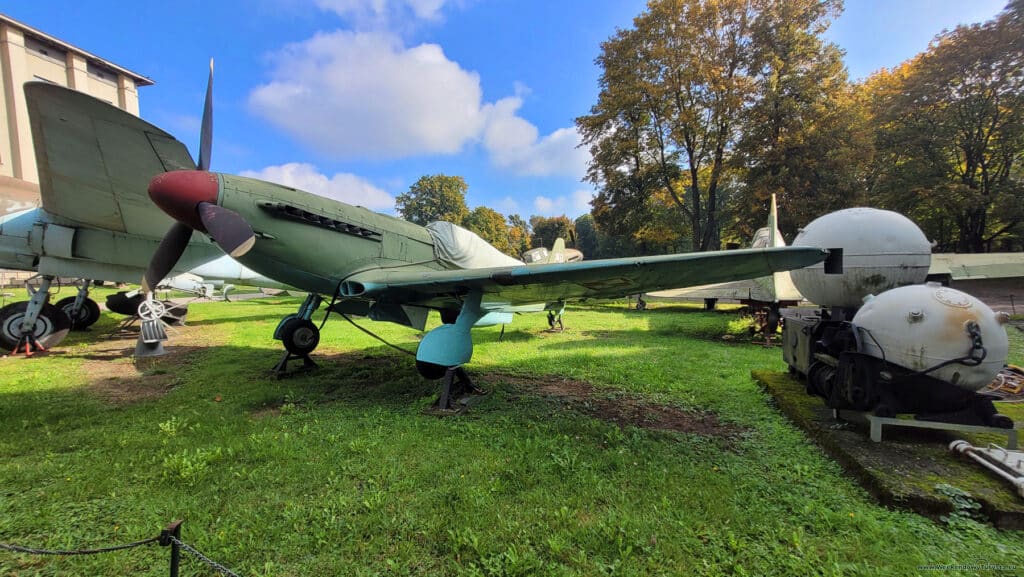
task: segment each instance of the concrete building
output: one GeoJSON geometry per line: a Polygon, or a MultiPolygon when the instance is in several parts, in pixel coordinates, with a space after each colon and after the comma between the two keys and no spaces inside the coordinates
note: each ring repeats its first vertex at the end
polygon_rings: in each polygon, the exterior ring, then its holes
{"type": "MultiPolygon", "coordinates": [[[[30,81],[44,81],[76,89],[117,106],[135,115],[139,114],[138,87],[154,84],[151,80],[0,13],[0,216],[15,211],[39,206],[39,182],[23,85],[30,81]]],[[[15,284],[34,273],[0,270],[0,286],[15,284]]]]}
{"type": "Polygon", "coordinates": [[[0,122],[0,214],[37,205],[39,195],[37,171],[23,86],[28,81],[44,81],[76,89],[108,102],[134,114],[139,115],[138,87],[154,84],[152,80],[65,42],[0,13],[0,122]]]}

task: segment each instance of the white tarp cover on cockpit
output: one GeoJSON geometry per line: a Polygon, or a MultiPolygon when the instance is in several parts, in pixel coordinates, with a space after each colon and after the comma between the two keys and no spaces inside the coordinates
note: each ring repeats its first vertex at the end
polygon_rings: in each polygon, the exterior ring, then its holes
{"type": "Polygon", "coordinates": [[[436,221],[425,226],[433,239],[435,256],[445,266],[452,269],[468,269],[523,265],[524,263],[501,252],[476,234],[463,228],[448,222],[436,221]]]}

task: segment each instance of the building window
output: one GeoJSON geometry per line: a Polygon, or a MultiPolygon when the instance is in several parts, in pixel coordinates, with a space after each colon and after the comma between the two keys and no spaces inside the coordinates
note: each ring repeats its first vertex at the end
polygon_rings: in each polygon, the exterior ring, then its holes
{"type": "Polygon", "coordinates": [[[64,49],[35,37],[26,34],[25,39],[25,47],[27,51],[33,54],[62,65],[66,65],[66,61],[67,53],[64,49]]]}
{"type": "Polygon", "coordinates": [[[102,66],[97,63],[91,61],[87,63],[87,71],[88,75],[111,84],[116,85],[118,76],[117,73],[110,69],[102,66]]]}

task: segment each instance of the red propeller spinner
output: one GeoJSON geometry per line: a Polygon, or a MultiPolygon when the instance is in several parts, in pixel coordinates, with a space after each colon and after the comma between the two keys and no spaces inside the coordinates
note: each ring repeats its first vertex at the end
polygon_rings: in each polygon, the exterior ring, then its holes
{"type": "Polygon", "coordinates": [[[217,175],[208,171],[196,170],[179,170],[159,174],[152,179],[148,188],[149,195],[154,203],[175,220],[202,232],[208,232],[201,220],[198,209],[200,203],[216,204],[218,199],[219,183],[217,175]]]}

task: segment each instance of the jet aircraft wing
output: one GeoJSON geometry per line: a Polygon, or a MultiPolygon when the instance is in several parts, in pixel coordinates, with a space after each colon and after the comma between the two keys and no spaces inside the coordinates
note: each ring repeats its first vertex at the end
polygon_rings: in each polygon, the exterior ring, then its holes
{"type": "Polygon", "coordinates": [[[194,169],[195,165],[185,146],[160,128],[91,96],[44,82],[25,83],[25,89],[40,180],[40,191],[43,208],[49,213],[74,223],[151,238],[159,238],[174,222],[167,215],[152,205],[146,193],[150,178],[167,170],[194,169]]]}
{"type": "Polygon", "coordinates": [[[548,303],[574,299],[619,297],[624,295],[768,275],[776,271],[797,268],[821,261],[827,256],[824,250],[811,247],[784,247],[780,248],[721,251],[560,263],[443,271],[413,271],[406,269],[378,269],[355,274],[342,283],[342,294],[349,297],[368,298],[384,302],[444,306],[454,296],[480,291],[485,301],[502,301],[512,306],[536,303],[548,303]]]}

